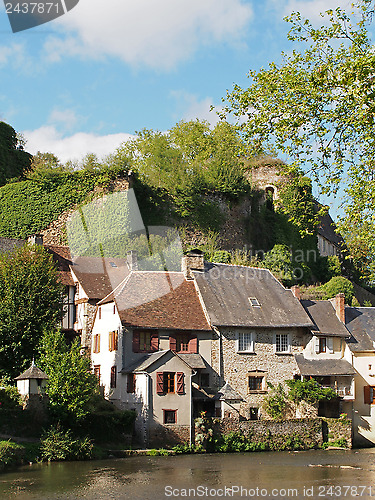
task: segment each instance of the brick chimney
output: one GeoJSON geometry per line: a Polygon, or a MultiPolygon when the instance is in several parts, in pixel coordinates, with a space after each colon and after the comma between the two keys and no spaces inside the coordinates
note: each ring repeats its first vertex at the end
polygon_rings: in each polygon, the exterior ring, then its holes
{"type": "Polygon", "coordinates": [[[127,263],[130,271],[137,271],[138,269],[138,267],[137,252],[133,250],[127,253],[127,263]]]}
{"type": "Polygon", "coordinates": [[[43,235],[41,234],[35,234],[33,235],[28,237],[28,243],[32,244],[33,245],[43,245],[43,235]]]}
{"type": "Polygon", "coordinates": [[[204,271],[204,254],[201,250],[195,249],[186,253],[182,258],[182,271],[184,274],[186,279],[193,279],[192,271],[204,271]]]}
{"type": "Polygon", "coordinates": [[[294,297],[295,297],[299,300],[301,300],[301,294],[299,285],[293,285],[291,288],[292,293],[294,297]]]}
{"type": "Polygon", "coordinates": [[[338,318],[341,322],[345,324],[345,297],[344,293],[339,293],[330,301],[332,302],[336,312],[336,314],[338,318]]]}

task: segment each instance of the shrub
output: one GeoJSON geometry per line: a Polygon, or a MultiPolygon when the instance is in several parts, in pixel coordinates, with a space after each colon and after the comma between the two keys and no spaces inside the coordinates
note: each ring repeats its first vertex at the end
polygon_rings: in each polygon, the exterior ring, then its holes
{"type": "Polygon", "coordinates": [[[339,293],[344,293],[345,297],[345,301],[347,304],[351,304],[354,293],[354,287],[352,283],[348,279],[341,276],[336,276],[326,283],[320,287],[326,294],[327,298],[331,298],[335,297],[339,293]]]}
{"type": "Polygon", "coordinates": [[[15,443],[9,440],[7,441],[0,441],[0,468],[4,468],[5,466],[12,465],[17,465],[22,464],[24,458],[25,450],[23,446],[15,443]]]}
{"type": "Polygon", "coordinates": [[[276,420],[280,420],[283,418],[287,405],[287,397],[284,388],[280,382],[276,387],[269,383],[268,385],[271,390],[264,398],[263,403],[263,408],[270,417],[276,420]]]}
{"type": "Polygon", "coordinates": [[[329,400],[334,398],[338,396],[332,388],[323,388],[318,382],[313,379],[308,380],[287,380],[286,383],[289,388],[288,397],[290,400],[297,404],[303,401],[310,403],[315,403],[324,399],[329,400]]]}
{"type": "Polygon", "coordinates": [[[20,395],[16,387],[7,383],[3,378],[0,382],[0,410],[9,409],[16,409],[21,407],[20,395]]]}
{"type": "Polygon", "coordinates": [[[70,430],[65,430],[58,425],[56,427],[51,426],[44,436],[41,441],[41,456],[42,460],[47,461],[72,460],[83,460],[92,458],[93,443],[88,437],[80,438],[75,437],[70,430]]]}

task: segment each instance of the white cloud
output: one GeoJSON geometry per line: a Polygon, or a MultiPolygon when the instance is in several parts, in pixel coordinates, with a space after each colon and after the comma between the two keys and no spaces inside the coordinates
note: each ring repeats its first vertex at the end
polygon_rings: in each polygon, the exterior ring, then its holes
{"type": "Polygon", "coordinates": [[[94,153],[100,158],[114,152],[117,147],[123,142],[132,138],[132,135],[124,133],[110,134],[101,136],[96,134],[79,132],[69,136],[64,136],[58,131],[54,125],[47,125],[35,130],[26,130],[22,132],[27,142],[26,150],[34,155],[37,151],[46,152],[52,152],[63,162],[70,160],[80,160],[88,153],[94,153]]]}
{"type": "Polygon", "coordinates": [[[72,129],[77,122],[78,118],[74,110],[68,109],[62,110],[58,109],[54,109],[51,113],[48,121],[52,124],[57,124],[61,125],[65,129],[72,129]]]}
{"type": "Polygon", "coordinates": [[[55,21],[55,26],[64,31],[63,35],[49,37],[45,45],[45,57],[51,61],[57,61],[66,55],[99,58],[108,55],[118,57],[128,64],[135,66],[145,65],[156,68],[168,69],[181,60],[189,58],[201,44],[214,44],[220,42],[237,43],[242,40],[245,31],[252,17],[252,9],[250,3],[243,0],[193,0],[186,1],[178,0],[139,0],[135,1],[123,0],[81,0],[78,5],[67,14],[55,21]]]}
{"type": "Polygon", "coordinates": [[[213,126],[219,121],[219,117],[217,115],[215,110],[210,111],[211,107],[214,103],[211,97],[207,97],[201,100],[200,101],[196,95],[183,91],[172,91],[171,96],[176,99],[177,103],[176,107],[178,112],[178,117],[182,116],[182,119],[187,121],[196,119],[205,120],[213,126]]]}

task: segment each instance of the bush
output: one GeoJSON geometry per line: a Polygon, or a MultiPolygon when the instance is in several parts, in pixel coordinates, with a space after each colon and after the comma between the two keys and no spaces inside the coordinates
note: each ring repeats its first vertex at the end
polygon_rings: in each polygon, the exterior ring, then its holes
{"type": "Polygon", "coordinates": [[[287,406],[287,397],[285,393],[284,387],[280,383],[275,387],[269,383],[268,385],[271,390],[264,398],[263,403],[263,408],[270,417],[276,420],[281,420],[284,416],[285,411],[287,406]]]}
{"type": "Polygon", "coordinates": [[[41,440],[41,448],[40,448],[42,460],[47,461],[74,460],[84,460],[92,458],[93,444],[91,440],[87,437],[83,438],[78,438],[74,436],[70,430],[65,430],[59,426],[51,426],[50,428],[41,440]]]}
{"type": "Polygon", "coordinates": [[[132,434],[135,420],[136,418],[136,412],[131,410],[121,411],[114,409],[113,410],[93,411],[88,414],[82,423],[82,429],[89,429],[90,436],[94,439],[103,442],[116,442],[120,440],[122,436],[132,434]]]}
{"type": "Polygon", "coordinates": [[[326,283],[320,287],[326,294],[326,297],[329,299],[335,297],[339,293],[344,293],[345,297],[345,304],[352,304],[352,299],[354,295],[354,287],[350,280],[341,276],[336,276],[326,283]]]}
{"type": "Polygon", "coordinates": [[[21,407],[20,395],[16,387],[12,385],[8,385],[4,379],[0,381],[0,410],[9,409],[16,409],[21,407]]]}
{"type": "Polygon", "coordinates": [[[287,380],[286,383],[289,388],[288,398],[295,403],[298,404],[304,401],[311,404],[315,403],[321,400],[329,400],[337,397],[337,395],[332,388],[323,388],[318,382],[313,379],[308,380],[287,380]]]}
{"type": "Polygon", "coordinates": [[[0,441],[0,467],[2,470],[5,466],[12,465],[19,465],[23,463],[25,452],[25,450],[23,446],[15,443],[8,440],[9,441],[0,441]]]}

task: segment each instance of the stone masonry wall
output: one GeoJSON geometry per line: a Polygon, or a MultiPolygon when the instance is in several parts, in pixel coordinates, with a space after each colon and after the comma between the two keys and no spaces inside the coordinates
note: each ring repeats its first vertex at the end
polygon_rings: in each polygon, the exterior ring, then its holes
{"type": "Polygon", "coordinates": [[[190,440],[190,426],[169,424],[164,426],[162,425],[154,426],[150,427],[149,432],[149,437],[148,446],[154,448],[177,445],[179,444],[188,443],[190,440]]]}
{"type": "MultiPolygon", "coordinates": [[[[308,341],[308,337],[303,329],[294,328],[286,329],[238,329],[222,328],[223,378],[216,377],[215,384],[217,388],[227,381],[237,393],[244,399],[240,407],[240,413],[244,418],[249,418],[249,407],[259,407],[259,414],[263,417],[261,408],[264,396],[268,391],[267,382],[275,385],[288,379],[292,379],[295,374],[299,373],[294,355],[302,352],[308,341]],[[255,332],[254,353],[238,353],[236,341],[239,332],[251,332],[255,332]],[[291,347],[289,354],[275,354],[274,349],[274,333],[288,333],[291,347]],[[248,388],[248,374],[255,371],[264,372],[263,390],[250,392],[248,388]]],[[[219,373],[219,339],[212,341],[212,360],[214,372],[219,373]]]]}
{"type": "Polygon", "coordinates": [[[338,418],[340,419],[332,418],[326,418],[322,418],[323,422],[323,432],[325,441],[329,443],[336,442],[339,440],[345,440],[348,448],[352,448],[352,420],[345,418],[338,418]]]}

